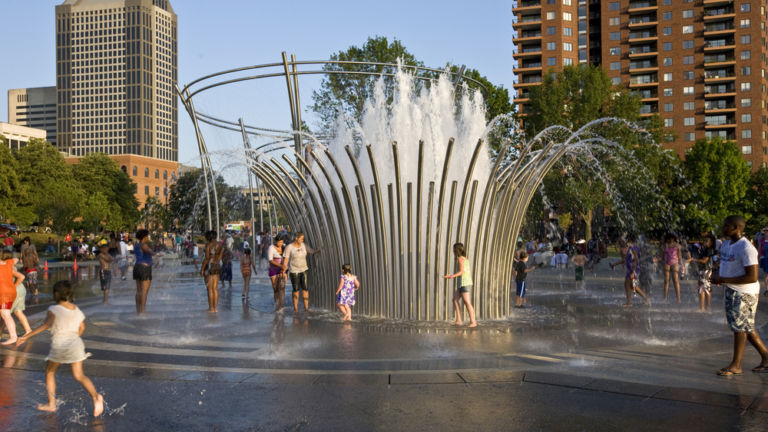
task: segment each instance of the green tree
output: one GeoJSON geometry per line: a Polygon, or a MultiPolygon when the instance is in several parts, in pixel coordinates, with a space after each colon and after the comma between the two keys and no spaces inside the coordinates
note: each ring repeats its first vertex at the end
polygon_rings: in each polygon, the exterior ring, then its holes
{"type": "Polygon", "coordinates": [[[0,165],[0,198],[0,221],[5,221],[15,223],[21,225],[29,225],[36,220],[34,218],[34,213],[29,206],[24,204],[27,202],[27,189],[21,180],[18,174],[18,164],[10,149],[8,148],[6,139],[0,134],[0,158],[3,162],[0,165]]]}
{"type": "Polygon", "coordinates": [[[140,211],[140,221],[149,231],[154,232],[160,230],[168,230],[172,224],[172,220],[169,212],[165,205],[160,200],[153,196],[148,197],[140,211]]]}
{"type": "Polygon", "coordinates": [[[81,210],[81,215],[84,223],[87,229],[97,233],[103,222],[104,223],[112,217],[110,203],[104,193],[98,191],[86,195],[86,197],[81,210]]]}
{"type": "Polygon", "coordinates": [[[693,186],[693,198],[688,223],[701,229],[711,229],[719,225],[725,217],[731,214],[744,212],[745,206],[744,198],[749,187],[751,173],[746,161],[741,157],[740,150],[734,142],[724,140],[718,137],[713,139],[703,139],[697,141],[686,156],[684,167],[686,176],[693,186]]]}
{"type": "Polygon", "coordinates": [[[65,162],[63,157],[50,143],[40,139],[31,139],[28,144],[16,152],[16,159],[18,163],[18,177],[28,190],[21,205],[30,207],[39,218],[53,222],[53,228],[59,231],[68,229],[73,226],[73,220],[79,216],[79,211],[84,199],[84,195],[79,182],[75,180],[71,167],[65,162]]]}
{"type": "Polygon", "coordinates": [[[745,197],[745,213],[750,213],[754,216],[748,221],[747,228],[747,232],[755,232],[763,227],[768,226],[768,168],[762,167],[752,173],[747,191],[745,197]]]}
{"type": "MultiPolygon", "coordinates": [[[[194,169],[181,174],[176,183],[170,187],[168,205],[170,217],[176,220],[180,225],[196,230],[202,231],[207,230],[207,217],[206,184],[202,169],[194,169]]],[[[216,175],[215,181],[218,200],[219,220],[221,224],[237,220],[242,220],[250,217],[250,209],[246,196],[242,194],[240,188],[228,185],[220,175],[216,175]]],[[[211,205],[213,211],[213,193],[210,193],[211,205]]],[[[211,222],[215,225],[215,215],[213,215],[214,221],[211,222]]]]}
{"type": "Polygon", "coordinates": [[[80,159],[75,169],[82,188],[86,195],[90,197],[96,194],[101,194],[107,202],[117,205],[117,212],[109,211],[104,215],[110,218],[116,217],[126,221],[135,221],[138,216],[138,203],[134,194],[135,184],[126,173],[122,171],[116,161],[102,153],[92,153],[80,159]]]}

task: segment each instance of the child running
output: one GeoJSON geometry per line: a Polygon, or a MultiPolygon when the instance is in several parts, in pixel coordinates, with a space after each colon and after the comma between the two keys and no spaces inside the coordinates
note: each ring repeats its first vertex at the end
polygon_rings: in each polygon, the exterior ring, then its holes
{"type": "Polygon", "coordinates": [[[2,255],[2,261],[0,261],[0,315],[8,330],[9,335],[9,339],[1,343],[4,345],[14,344],[17,340],[16,326],[11,313],[12,308],[17,296],[17,284],[24,282],[24,275],[17,271],[15,267],[19,259],[13,258],[12,252],[4,251],[2,255]]]}
{"type": "Polygon", "coordinates": [[[336,293],[337,305],[339,309],[343,314],[342,321],[351,321],[351,308],[355,303],[355,299],[354,292],[359,289],[360,283],[356,276],[351,273],[351,266],[345,263],[342,267],[342,273],[336,293]]]}
{"type": "Polygon", "coordinates": [[[527,264],[529,257],[527,253],[521,250],[518,257],[513,263],[513,273],[515,278],[516,288],[515,308],[524,308],[526,289],[526,284],[525,280],[528,272],[535,270],[535,265],[529,268],[527,264]]]}
{"type": "Polygon", "coordinates": [[[251,267],[253,270],[253,274],[257,274],[255,263],[251,256],[251,248],[246,248],[242,257],[240,261],[240,265],[244,286],[243,285],[242,298],[244,300],[249,300],[249,285],[251,277],[251,267]]]}
{"type": "Polygon", "coordinates": [[[74,289],[69,281],[63,280],[55,283],[53,287],[53,296],[57,304],[48,308],[46,321],[30,333],[23,336],[16,342],[18,347],[28,339],[48,329],[52,332],[51,345],[46,366],[46,386],[48,397],[48,404],[38,404],[37,408],[42,411],[55,412],[57,407],[55,394],[56,390],[55,373],[60,364],[71,364],[73,376],[92,397],[94,405],[94,417],[102,415],[104,404],[103,397],[96,390],[92,382],[83,372],[82,363],[90,354],[86,354],[84,345],[81,336],[85,328],[84,322],[85,316],[77,306],[72,303],[74,289]]]}
{"type": "Polygon", "coordinates": [[[112,275],[111,268],[114,257],[109,252],[108,243],[104,242],[100,246],[100,252],[97,258],[100,264],[99,273],[100,284],[103,295],[103,304],[107,304],[108,302],[109,293],[112,275]]]}
{"type": "Polygon", "coordinates": [[[624,264],[626,270],[624,284],[626,298],[626,302],[621,306],[626,307],[630,307],[633,292],[642,297],[646,305],[651,304],[648,297],[639,286],[639,282],[638,277],[640,272],[639,263],[639,248],[634,243],[636,238],[632,235],[627,235],[626,242],[621,245],[622,259],[614,263],[611,263],[611,267],[624,264]]]}
{"type": "Polygon", "coordinates": [[[477,323],[475,317],[475,312],[471,302],[470,294],[473,284],[469,260],[466,256],[464,245],[460,243],[453,244],[453,251],[459,266],[459,271],[454,274],[445,275],[444,278],[449,279],[460,277],[459,287],[454,291],[453,302],[455,310],[456,318],[454,322],[455,325],[462,325],[462,318],[463,312],[459,301],[463,300],[468,312],[470,320],[470,327],[477,327],[477,323]]]}

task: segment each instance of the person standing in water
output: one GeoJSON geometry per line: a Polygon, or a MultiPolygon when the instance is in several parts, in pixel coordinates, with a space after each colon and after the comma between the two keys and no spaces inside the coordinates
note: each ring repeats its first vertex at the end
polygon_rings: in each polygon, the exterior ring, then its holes
{"type": "Polygon", "coordinates": [[[665,235],[664,243],[661,247],[661,256],[664,266],[664,301],[668,301],[668,295],[670,280],[671,276],[674,285],[677,299],[677,303],[681,303],[681,298],[679,278],[682,256],[680,243],[674,234],[669,233],[665,235]]]}
{"type": "Polygon", "coordinates": [[[317,251],[310,248],[304,242],[304,234],[301,232],[297,232],[294,242],[290,243],[285,249],[283,256],[290,280],[293,288],[292,297],[294,312],[298,313],[299,296],[301,295],[303,302],[305,311],[309,312],[309,293],[307,283],[307,274],[308,268],[307,259],[307,255],[316,253],[317,251]]]}
{"type": "Polygon", "coordinates": [[[268,273],[273,287],[275,307],[276,312],[280,311],[284,308],[285,298],[284,292],[285,292],[286,267],[284,263],[283,254],[284,241],[283,236],[279,235],[275,237],[274,244],[269,246],[267,253],[267,258],[269,265],[269,269],[268,273]]]}
{"type": "Polygon", "coordinates": [[[148,294],[150,288],[152,277],[152,258],[154,253],[149,245],[150,238],[148,230],[142,229],[137,231],[136,235],[137,241],[134,246],[134,253],[136,258],[133,271],[133,278],[136,282],[137,291],[136,296],[136,310],[138,314],[143,314],[145,311],[148,294]]]}
{"type": "Polygon", "coordinates": [[[351,308],[355,303],[355,291],[359,289],[360,283],[357,277],[351,273],[351,266],[345,263],[342,267],[342,273],[336,293],[336,299],[338,308],[343,314],[342,321],[351,321],[351,308]]]}
{"type": "Polygon", "coordinates": [[[631,306],[631,301],[633,292],[642,297],[646,305],[649,304],[649,299],[640,287],[638,278],[640,269],[639,266],[639,248],[634,244],[635,238],[632,234],[627,236],[626,242],[621,247],[622,255],[622,259],[616,262],[611,264],[611,267],[624,264],[625,270],[625,278],[624,283],[625,293],[627,301],[622,306],[627,307],[631,306]]]}
{"type": "Polygon", "coordinates": [[[470,296],[473,285],[473,281],[470,267],[470,263],[466,255],[465,249],[463,243],[457,243],[453,245],[453,251],[458,263],[459,269],[457,273],[445,275],[443,279],[451,279],[460,277],[459,287],[454,292],[453,300],[456,316],[454,323],[456,325],[462,325],[462,318],[463,312],[461,307],[460,300],[463,300],[468,312],[470,320],[469,327],[476,327],[477,323],[475,317],[475,312],[471,302],[470,296]]]}
{"type": "Polygon", "coordinates": [[[240,261],[241,275],[242,275],[244,286],[243,284],[242,298],[244,301],[249,299],[249,294],[251,274],[251,269],[253,269],[253,274],[257,274],[255,263],[251,255],[251,248],[244,248],[244,254],[240,261]]]}
{"type": "Polygon", "coordinates": [[[216,240],[216,232],[212,230],[206,232],[205,237],[208,243],[205,246],[205,258],[201,267],[201,274],[206,284],[209,308],[206,312],[216,313],[218,302],[218,285],[221,272],[221,259],[223,251],[223,247],[221,243],[216,240]]]}

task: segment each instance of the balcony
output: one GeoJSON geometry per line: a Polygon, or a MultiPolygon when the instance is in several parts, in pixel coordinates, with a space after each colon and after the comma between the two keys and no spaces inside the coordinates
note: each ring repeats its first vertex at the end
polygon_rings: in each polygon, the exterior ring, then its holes
{"type": "Polygon", "coordinates": [[[638,90],[632,90],[632,94],[640,97],[643,102],[658,101],[658,93],[657,89],[642,89],[638,90]]]}
{"type": "Polygon", "coordinates": [[[654,60],[645,60],[641,61],[630,61],[629,72],[632,73],[658,71],[658,63],[654,60]]]}
{"type": "Polygon", "coordinates": [[[708,139],[717,138],[721,138],[732,141],[736,139],[734,131],[720,130],[706,130],[705,133],[705,138],[708,139]]]}
{"type": "Polygon", "coordinates": [[[705,9],[703,16],[703,20],[706,22],[711,22],[735,18],[735,13],[733,7],[724,7],[720,8],[715,8],[705,9]]]}
{"type": "Polygon", "coordinates": [[[709,40],[705,41],[704,48],[704,52],[713,52],[729,50],[735,49],[735,39],[727,38],[729,39],[719,39],[709,40]]]}
{"type": "Polygon", "coordinates": [[[529,72],[541,71],[542,67],[542,63],[539,61],[537,62],[524,62],[520,64],[517,68],[513,69],[513,73],[519,74],[529,72]]]}
{"type": "Polygon", "coordinates": [[[658,112],[658,105],[656,104],[645,104],[640,106],[639,114],[642,116],[645,115],[651,115],[658,112]]]}
{"type": "Polygon", "coordinates": [[[704,67],[715,67],[735,64],[735,56],[728,54],[714,54],[710,55],[704,55],[704,67]]]}
{"type": "Polygon", "coordinates": [[[729,80],[735,80],[736,76],[733,69],[714,69],[710,70],[705,70],[703,73],[703,77],[705,82],[709,82],[729,80]]]}
{"type": "Polygon", "coordinates": [[[735,32],[733,21],[721,21],[721,22],[706,24],[704,32],[704,36],[708,36],[724,34],[730,34],[735,32]]]}
{"type": "Polygon", "coordinates": [[[705,85],[704,94],[706,98],[732,96],[736,95],[735,85],[731,84],[709,85],[705,85]]]}
{"type": "Polygon", "coordinates": [[[646,42],[657,39],[658,36],[656,31],[655,30],[651,31],[635,31],[629,33],[629,42],[632,43],[642,42],[646,42]]]}
{"type": "Polygon", "coordinates": [[[654,11],[658,9],[657,2],[655,1],[634,1],[629,3],[628,12],[631,14],[640,14],[649,12],[654,11]]]}
{"type": "Polygon", "coordinates": [[[634,16],[629,17],[628,26],[631,29],[641,28],[648,27],[654,27],[659,24],[655,14],[650,14],[652,15],[634,16]]]}
{"type": "Polygon", "coordinates": [[[517,52],[512,54],[515,59],[516,58],[525,57],[540,56],[542,52],[540,45],[530,45],[526,46],[521,46],[517,52]]]}
{"type": "Polygon", "coordinates": [[[736,107],[734,102],[730,100],[724,100],[720,99],[720,100],[705,101],[705,112],[719,113],[720,112],[736,112],[736,107]]]}
{"type": "Polygon", "coordinates": [[[542,22],[541,14],[537,15],[529,15],[521,16],[518,21],[513,23],[513,28],[527,28],[531,27],[540,26],[542,22]]]}
{"type": "Polygon", "coordinates": [[[533,41],[541,39],[542,34],[539,28],[535,30],[523,30],[519,32],[517,36],[513,38],[513,42],[518,42],[533,41]]]}
{"type": "Polygon", "coordinates": [[[737,126],[735,116],[725,115],[713,115],[709,116],[705,116],[705,129],[715,129],[736,128],[737,126]]]}
{"type": "Polygon", "coordinates": [[[732,4],[735,2],[732,0],[704,0],[703,3],[704,6],[712,6],[727,5],[732,4]]]}
{"type": "Polygon", "coordinates": [[[634,76],[630,78],[629,86],[630,88],[643,87],[654,86],[658,86],[658,78],[657,74],[647,74],[645,75],[640,75],[634,76]]]}
{"type": "Polygon", "coordinates": [[[650,44],[652,45],[631,46],[629,50],[629,58],[654,57],[658,55],[658,51],[655,44],[650,44]]]}
{"type": "Polygon", "coordinates": [[[541,0],[530,0],[526,1],[522,0],[517,2],[516,6],[512,8],[512,12],[519,12],[537,9],[541,8],[541,0]]]}

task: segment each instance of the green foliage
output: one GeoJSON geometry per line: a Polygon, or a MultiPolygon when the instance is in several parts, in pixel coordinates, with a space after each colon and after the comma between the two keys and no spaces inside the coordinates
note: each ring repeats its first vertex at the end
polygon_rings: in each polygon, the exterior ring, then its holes
{"type": "MultiPolygon", "coordinates": [[[[176,220],[179,225],[199,231],[206,231],[208,221],[206,195],[206,184],[202,169],[194,169],[180,175],[176,183],[170,187],[168,203],[169,217],[176,220]]],[[[215,183],[218,200],[219,220],[222,225],[229,221],[242,220],[250,217],[250,208],[246,197],[240,192],[240,188],[227,185],[223,178],[217,175],[215,183]]],[[[213,194],[210,190],[211,207],[213,212],[213,194]]],[[[213,217],[212,223],[215,224],[215,214],[213,217]]]]}
{"type": "Polygon", "coordinates": [[[89,193],[91,194],[86,193],[87,198],[86,198],[82,208],[82,214],[83,222],[88,229],[94,232],[98,232],[101,225],[111,217],[111,206],[105,194],[100,191],[89,193]]]}
{"type": "Polygon", "coordinates": [[[750,233],[755,232],[768,225],[768,168],[762,167],[751,174],[749,185],[745,197],[746,212],[751,212],[753,216],[748,221],[746,232],[750,233]]]}
{"type": "Polygon", "coordinates": [[[140,223],[146,227],[151,232],[155,232],[159,230],[169,230],[172,226],[172,219],[168,210],[159,199],[153,196],[148,197],[140,211],[140,223]]]}
{"type": "Polygon", "coordinates": [[[708,140],[698,140],[687,155],[684,165],[687,177],[693,186],[693,194],[688,224],[703,229],[712,229],[718,226],[724,218],[731,214],[747,213],[752,209],[745,209],[743,200],[748,190],[751,176],[749,167],[741,155],[736,143],[718,138],[708,140]]]}
{"type": "MultiPolygon", "coordinates": [[[[102,153],[92,153],[80,159],[75,168],[78,179],[85,194],[90,197],[96,194],[101,194],[108,203],[115,204],[115,208],[107,209],[103,220],[114,218],[126,221],[135,221],[138,216],[137,210],[138,204],[134,194],[135,185],[128,175],[121,170],[116,161],[102,153]]],[[[97,212],[104,210],[100,208],[97,212]]]]}
{"type": "Polygon", "coordinates": [[[0,171],[0,221],[14,222],[23,225],[28,225],[33,222],[34,217],[28,206],[24,206],[23,200],[26,194],[26,188],[22,182],[18,175],[18,164],[11,151],[7,146],[7,142],[4,137],[0,135],[0,171]]]}

